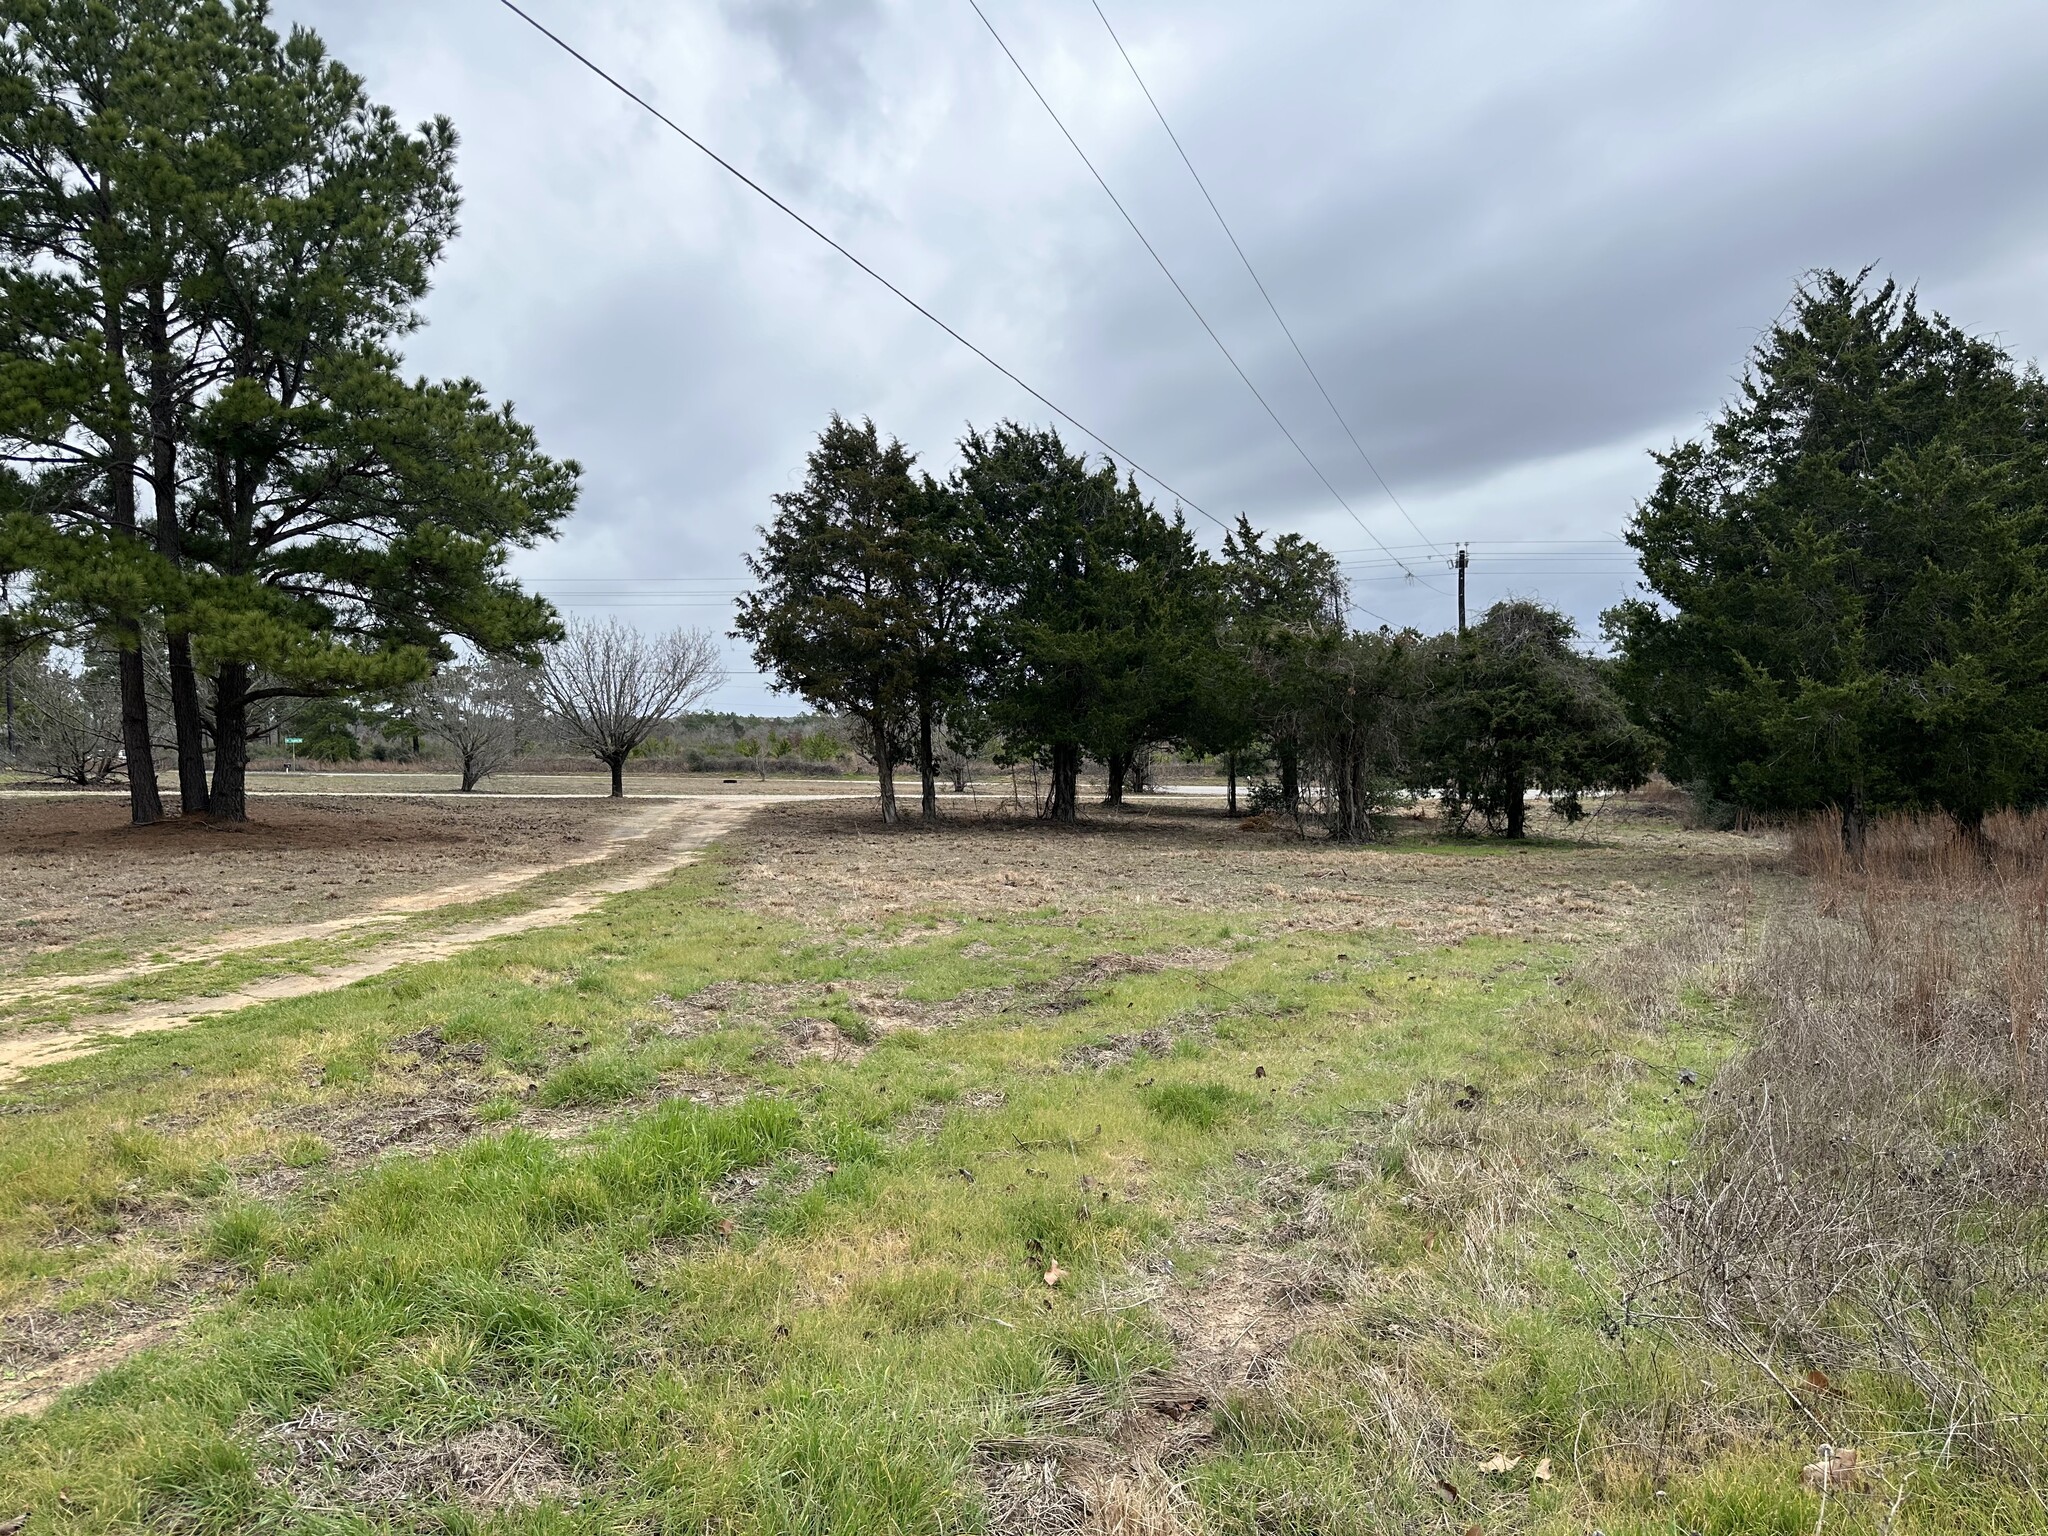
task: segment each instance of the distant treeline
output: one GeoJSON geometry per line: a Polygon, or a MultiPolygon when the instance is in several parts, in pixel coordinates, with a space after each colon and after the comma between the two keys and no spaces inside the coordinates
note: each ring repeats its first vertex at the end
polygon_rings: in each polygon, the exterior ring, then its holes
{"type": "Polygon", "coordinates": [[[1164,515],[1112,464],[1091,464],[1051,430],[1007,422],[961,439],[959,464],[943,482],[917,471],[912,452],[874,427],[834,417],[818,439],[802,487],[782,495],[750,565],[758,586],[741,600],[738,627],[762,669],[812,705],[852,720],[882,774],[882,816],[897,818],[892,767],[907,762],[919,771],[923,815],[935,816],[945,754],[1035,764],[1044,771],[1043,814],[1057,821],[1076,817],[1083,760],[1105,765],[1110,803],[1121,801],[1133,767],[1158,747],[1224,759],[1232,776],[1270,775],[1263,797],[1287,816],[1321,818],[1338,839],[1365,838],[1391,794],[1426,786],[1460,819],[1474,816],[1519,837],[1529,790],[1540,790],[1571,816],[1587,792],[1640,785],[1652,767],[1652,740],[1629,720],[1600,663],[1577,650],[1569,620],[1532,602],[1501,603],[1465,636],[1355,628],[1335,558],[1298,534],[1265,535],[1241,518],[1213,557],[1197,545],[1180,514],[1164,515]]]}
{"type": "Polygon", "coordinates": [[[1373,811],[1402,790],[1439,793],[1449,813],[1519,836],[1530,789],[1572,817],[1589,791],[1637,786],[1659,762],[1705,806],[1777,816],[1835,809],[1852,845],[1876,813],[1941,810],[1975,827],[1990,810],[2048,802],[2048,383],[1867,272],[1819,271],[1805,280],[1752,355],[1740,393],[1702,437],[1654,456],[1661,476],[1626,535],[1642,561],[1644,588],[1603,617],[1612,661],[1582,655],[1569,620],[1533,601],[1500,603],[1463,636],[1355,626],[1335,559],[1305,538],[1262,533],[1241,517],[1213,556],[1110,462],[1090,463],[1051,431],[1011,422],[966,434],[943,481],[871,423],[832,418],[810,456],[803,485],[775,498],[737,624],[761,668],[813,705],[854,720],[883,771],[883,815],[896,817],[890,765],[916,764],[929,817],[944,750],[1036,764],[1045,774],[1044,815],[1073,819],[1083,758],[1105,764],[1113,802],[1144,755],[1162,745],[1271,777],[1261,794],[1289,816],[1319,816],[1339,839],[1371,835],[1373,811]]]}

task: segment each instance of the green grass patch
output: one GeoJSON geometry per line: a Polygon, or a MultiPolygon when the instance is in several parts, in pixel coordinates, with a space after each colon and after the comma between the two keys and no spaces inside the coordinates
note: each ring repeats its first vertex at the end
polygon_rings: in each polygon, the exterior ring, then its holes
{"type": "MultiPolygon", "coordinates": [[[[1184,1366],[1207,1318],[1226,1356],[1244,1327],[1235,1289],[1289,1276],[1272,1309],[1304,1324],[1276,1358],[1217,1395],[1214,1442],[1179,1467],[1198,1532],[1812,1530],[1820,1511],[1797,1477],[1814,1433],[1750,1363],[1663,1330],[1634,1293],[1622,1258],[1650,1251],[1650,1210],[1692,1126],[1679,1072],[1704,1080],[1734,1043],[1719,1015],[1638,1031],[1557,978],[1573,959],[1561,945],[1492,937],[1427,951],[1397,933],[1286,927],[1268,912],[1137,905],[1107,913],[893,914],[871,934],[814,934],[735,904],[715,860],[581,920],[321,996],[245,1011],[50,1069],[0,1096],[0,1292],[16,1304],[61,1281],[79,1298],[149,1293],[123,1236],[158,1212],[186,1257],[224,1267],[235,1290],[183,1333],[27,1421],[0,1426],[0,1509],[33,1508],[49,1529],[578,1531],[955,1532],[985,1527],[975,1448],[994,1437],[1052,1433],[1028,1408],[1048,1395],[1116,1394],[1147,1371],[1184,1366]],[[486,1425],[523,1425],[584,1498],[501,1512],[426,1498],[400,1513],[349,1503],[347,1474],[315,1500],[266,1431],[317,1407],[377,1442],[428,1446],[486,1425]],[[348,1153],[355,1118],[449,1092],[438,1073],[464,1073],[477,1134],[435,1155],[348,1153]],[[675,1031],[676,1003],[763,987],[865,1050],[792,1053],[766,1013],[675,1031]],[[930,1008],[940,1027],[877,1033],[847,997],[871,990],[930,1008]],[[1177,1045],[1097,1068],[1082,1049],[1154,1031],[1177,1045]],[[319,1169],[294,1195],[256,1198],[245,1168],[319,1169]],[[421,1033],[484,1050],[452,1061],[396,1044],[421,1033]],[[1216,957],[1202,967],[1096,965],[1189,949],[1216,957]],[[1495,1449],[1517,1458],[1518,1476],[1482,1469],[1495,1449]]],[[[1917,1472],[1899,1530],[2027,1530],[2024,1491],[1974,1469],[1900,1460],[1917,1472]]],[[[2005,1369],[2038,1391],[2037,1319],[2013,1319],[2005,1369]]],[[[1850,1383],[1839,1423],[1874,1437],[1882,1385],[1850,1383]]],[[[1881,1530],[1884,1501],[1832,1503],[1828,1530],[1881,1530]]]]}
{"type": "Polygon", "coordinates": [[[1145,1091],[1144,1103],[1153,1116],[1166,1123],[1206,1131],[1243,1112],[1252,1102],[1248,1096],[1221,1084],[1209,1082],[1173,1082],[1145,1091]]]}
{"type": "Polygon", "coordinates": [[[622,1050],[606,1050],[568,1063],[550,1073],[540,1084],[535,1099],[545,1108],[606,1105],[633,1098],[645,1092],[656,1081],[657,1071],[643,1058],[622,1050]]]}

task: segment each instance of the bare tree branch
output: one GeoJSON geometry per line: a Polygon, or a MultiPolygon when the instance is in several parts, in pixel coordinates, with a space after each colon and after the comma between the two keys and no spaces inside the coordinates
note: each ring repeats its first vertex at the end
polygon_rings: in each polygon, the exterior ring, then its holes
{"type": "Polygon", "coordinates": [[[564,639],[548,648],[542,671],[542,687],[549,709],[577,742],[611,769],[613,797],[623,796],[623,764],[652,732],[710,692],[720,678],[717,644],[707,632],[678,630],[651,637],[615,619],[603,622],[571,620],[564,639]]]}

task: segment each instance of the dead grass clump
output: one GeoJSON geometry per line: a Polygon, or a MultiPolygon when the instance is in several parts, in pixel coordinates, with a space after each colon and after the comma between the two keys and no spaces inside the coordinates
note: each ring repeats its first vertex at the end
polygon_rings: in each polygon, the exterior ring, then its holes
{"type": "Polygon", "coordinates": [[[1498,1236],[1545,1203],[1555,1174],[1585,1154],[1578,1125],[1570,1114],[1543,1113],[1544,1102],[1524,1096],[1496,1104],[1482,1085],[1444,1082],[1423,1085],[1389,1113],[1381,1134],[1352,1148],[1331,1170],[1336,1182],[1353,1185],[1386,1178],[1399,1209],[1454,1234],[1470,1252],[1489,1252],[1498,1236]]]}
{"type": "Polygon", "coordinates": [[[982,1440],[975,1465],[992,1531],[1034,1536],[1047,1532],[1173,1536],[1202,1528],[1178,1472],[1212,1445],[1224,1420],[1247,1411],[1285,1415],[1289,1351],[1303,1335],[1333,1327],[1341,1316],[1347,1277],[1322,1260],[1279,1255],[1267,1248],[1236,1247],[1220,1251],[1208,1272],[1185,1281],[1164,1266],[1130,1293],[1103,1297],[1107,1308],[1152,1307],[1167,1330],[1175,1364],[1171,1370],[1146,1368],[1117,1383],[1084,1381],[1015,1405],[1026,1431],[982,1440]]]}
{"type": "Polygon", "coordinates": [[[1114,1066],[1128,1065],[1142,1053],[1154,1058],[1163,1058],[1173,1050],[1179,1038],[1173,1031],[1160,1027],[1133,1034],[1113,1036],[1104,1041],[1080,1045],[1069,1050],[1062,1057],[1062,1066],[1068,1071],[1101,1071],[1114,1066]]]}
{"type": "Polygon", "coordinates": [[[1657,926],[1650,934],[1596,950],[1588,959],[1574,967],[1573,978],[1585,982],[1592,995],[1620,1013],[1622,1022],[1641,1029],[1661,1028],[1688,1011],[1701,995],[1724,1001],[1732,997],[1740,983],[1749,933],[1752,888],[1746,876],[1715,899],[1706,899],[1657,926]]]}
{"type": "Polygon", "coordinates": [[[1084,1531],[1089,1510],[1081,1491],[1065,1476],[1060,1458],[1046,1454],[1007,1455],[985,1447],[976,1456],[974,1470],[981,1492],[988,1530],[994,1536],[1066,1536],[1084,1531]]]}
{"type": "Polygon", "coordinates": [[[298,1107],[273,1116],[280,1128],[321,1137],[329,1149],[321,1164],[353,1166],[398,1147],[421,1153],[444,1150],[473,1138],[479,1126],[475,1111],[483,1090],[458,1087],[449,1092],[409,1096],[340,1108],[324,1104],[298,1107]]]}
{"type": "Polygon", "coordinates": [[[333,1409],[319,1406],[265,1432],[260,1439],[273,1456],[260,1475],[307,1507],[340,1505],[366,1511],[409,1512],[434,1503],[455,1504],[477,1515],[549,1503],[572,1505],[580,1501],[582,1486],[551,1441],[526,1425],[502,1420],[447,1438],[421,1442],[370,1428],[333,1409]]]}
{"type": "Polygon", "coordinates": [[[658,993],[653,1000],[669,1017],[652,1028],[672,1038],[695,1038],[727,1027],[760,1027],[775,1036],[774,1053],[788,1063],[807,1056],[853,1061],[881,1036],[905,1030],[931,1030],[994,1012],[1007,998],[1006,994],[978,994],[941,1005],[911,1001],[883,988],[852,983],[756,983],[719,982],[681,999],[658,993]]]}
{"type": "Polygon", "coordinates": [[[394,1038],[385,1048],[387,1054],[411,1054],[420,1065],[455,1064],[480,1065],[487,1059],[488,1049],[482,1041],[450,1043],[440,1028],[431,1026],[412,1033],[394,1038]]]}
{"type": "Polygon", "coordinates": [[[975,1469],[988,1515],[988,1530],[1008,1536],[1046,1536],[1050,1533],[1083,1532],[1091,1536],[1176,1536],[1189,1529],[1183,1514],[1189,1503],[1169,1470],[1211,1439],[1210,1392],[1204,1383],[1184,1374],[1147,1369],[1116,1385],[1082,1383],[1019,1405],[1031,1428],[1026,1433],[986,1438],[976,1448],[975,1469]]]}
{"type": "Polygon", "coordinates": [[[2001,1304],[2035,1285],[2020,1216],[2044,1191],[2044,1119],[2035,1028],[2048,979],[2048,817],[1989,817],[1981,836],[1932,818],[1900,818],[1869,829],[1860,865],[1844,851],[1838,819],[1818,818],[1794,836],[1794,858],[1812,877],[1809,897],[1773,919],[1742,981],[1759,1028],[1755,1045],[1714,1081],[1687,1173],[1661,1209],[1671,1267],[1709,1325],[1760,1358],[1791,1356],[1831,1377],[1861,1366],[1907,1380],[1964,1441],[2014,1452],[2020,1420],[1999,1422],[1979,1351],[2001,1304]]]}

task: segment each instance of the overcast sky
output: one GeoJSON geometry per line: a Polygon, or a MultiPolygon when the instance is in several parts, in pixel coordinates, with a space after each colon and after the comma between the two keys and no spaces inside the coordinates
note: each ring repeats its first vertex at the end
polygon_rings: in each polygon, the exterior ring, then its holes
{"type": "MultiPolygon", "coordinates": [[[[2029,359],[2048,354],[2048,23],[2039,2],[1429,5],[1103,0],[1103,7],[1340,408],[1421,533],[1381,490],[1276,326],[1087,0],[981,0],[992,21],[1283,420],[1407,576],[1340,507],[1229,366],[963,0],[526,0],[528,8],[1075,416],[1214,515],[1303,532],[1343,553],[1364,610],[1433,631],[1455,622],[1443,550],[1470,542],[1474,611],[1507,594],[1540,596],[1572,611],[1588,634],[1633,578],[1617,535],[1655,477],[1646,451],[1700,430],[1805,269],[1878,263],[1957,321],[2029,359]]],[[[943,474],[966,425],[1048,417],[1040,405],[529,30],[496,0],[277,0],[278,19],[310,25],[407,120],[447,113],[461,130],[465,220],[408,354],[423,373],[476,376],[587,470],[582,506],[562,538],[518,567],[564,610],[726,630],[753,536],[831,411],[873,418],[943,474]]],[[[714,707],[783,711],[734,646],[734,673],[714,707]]]]}

